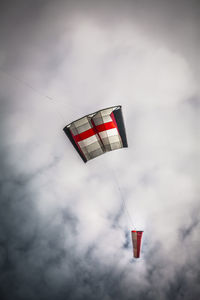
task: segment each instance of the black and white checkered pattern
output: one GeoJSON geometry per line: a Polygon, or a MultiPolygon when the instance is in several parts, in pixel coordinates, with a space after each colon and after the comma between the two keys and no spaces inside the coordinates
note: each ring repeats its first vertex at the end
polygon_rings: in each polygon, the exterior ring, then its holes
{"type": "MultiPolygon", "coordinates": [[[[99,133],[99,135],[104,146],[105,150],[105,152],[121,148],[123,147],[122,141],[117,129],[118,128],[114,128],[112,129],[106,130],[99,133]]],[[[111,122],[113,121],[110,115],[114,109],[112,108],[108,109],[107,109],[100,111],[96,114],[92,118],[95,125],[99,125],[104,123],[111,122]]]]}
{"type": "Polygon", "coordinates": [[[87,130],[94,129],[94,135],[93,135],[82,140],[77,142],[78,146],[84,155],[87,161],[100,155],[108,151],[118,149],[123,147],[122,141],[117,128],[114,128],[96,133],[95,130],[96,126],[113,121],[111,117],[111,114],[118,106],[106,109],[99,111],[95,114],[91,114],[71,123],[68,126],[73,136],[76,136],[87,131],[87,130]]]}

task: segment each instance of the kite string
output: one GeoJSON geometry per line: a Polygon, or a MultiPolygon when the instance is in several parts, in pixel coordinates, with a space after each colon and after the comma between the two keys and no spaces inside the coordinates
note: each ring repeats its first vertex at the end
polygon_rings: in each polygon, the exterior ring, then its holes
{"type": "MultiPolygon", "coordinates": [[[[52,103],[56,104],[56,101],[59,105],[61,102],[63,106],[64,105],[69,109],[68,105],[67,105],[59,100],[59,102],[57,102],[54,98],[44,94],[40,91],[34,87],[26,81],[21,79],[22,78],[17,77],[14,75],[9,73],[4,70],[0,69],[0,71],[3,75],[4,74],[18,82],[30,89],[43,98],[45,98],[52,101],[48,103],[52,103]]],[[[56,106],[56,111],[59,116],[65,123],[64,118],[64,117],[60,112],[56,106]]],[[[74,111],[76,111],[75,108],[74,111]]],[[[72,105],[71,106],[72,108],[72,105]]]]}
{"type": "Polygon", "coordinates": [[[123,208],[126,213],[127,214],[130,225],[134,228],[132,229],[135,229],[135,227],[133,223],[132,219],[129,213],[126,203],[122,190],[119,184],[119,182],[117,178],[116,173],[112,167],[111,169],[113,176],[114,181],[116,186],[117,186],[120,196],[122,202],[123,208]]]}

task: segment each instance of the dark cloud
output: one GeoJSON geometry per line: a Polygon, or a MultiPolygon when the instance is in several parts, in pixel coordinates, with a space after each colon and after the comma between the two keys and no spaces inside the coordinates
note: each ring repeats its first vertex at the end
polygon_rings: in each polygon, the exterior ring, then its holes
{"type": "MultiPolygon", "coordinates": [[[[9,182],[2,181],[1,188],[1,213],[0,218],[1,232],[0,237],[1,261],[1,277],[0,275],[1,287],[0,293],[2,299],[76,299],[124,299],[142,299],[155,299],[156,296],[162,299],[196,299],[199,294],[198,288],[199,272],[195,268],[192,261],[184,267],[178,268],[175,275],[171,278],[169,283],[165,286],[165,281],[160,286],[159,279],[160,276],[164,278],[168,262],[168,257],[163,258],[161,249],[165,246],[154,245],[154,249],[150,250],[148,246],[148,254],[146,258],[147,270],[146,279],[149,283],[148,286],[144,285],[141,290],[136,287],[133,281],[130,287],[124,287],[124,279],[126,275],[126,268],[122,270],[116,266],[109,265],[104,267],[95,255],[95,246],[89,249],[85,254],[81,254],[81,246],[78,242],[74,243],[71,239],[76,239],[78,227],[76,218],[68,211],[55,212],[53,219],[57,216],[60,221],[57,225],[51,219],[47,221],[43,220],[38,214],[37,209],[34,203],[34,194],[28,192],[29,189],[28,180],[20,180],[19,176],[13,177],[8,174],[9,182]],[[190,272],[192,272],[192,278],[188,277],[190,272]],[[23,195],[26,190],[26,196],[23,195]],[[185,269],[183,273],[182,268],[185,269]]],[[[191,232],[198,223],[182,232],[184,236],[191,236],[191,232]]],[[[130,240],[127,231],[125,242],[123,247],[130,248],[130,240]]],[[[175,261],[178,260],[177,254],[182,251],[183,243],[175,254],[168,254],[174,256],[175,261]]],[[[149,232],[149,241],[154,232],[149,232]]],[[[132,272],[134,272],[134,264],[132,264],[132,272]]],[[[137,275],[143,280],[143,276],[137,275]]],[[[81,234],[87,234],[86,231],[81,234]]],[[[187,251],[190,251],[191,245],[187,251]]]]}
{"type": "MultiPolygon", "coordinates": [[[[36,59],[37,47],[42,52],[48,51],[48,56],[52,53],[59,41],[60,35],[63,30],[70,29],[69,20],[75,16],[77,23],[82,15],[99,22],[100,26],[115,26],[115,24],[122,24],[126,21],[132,22],[144,34],[152,38],[160,40],[174,51],[177,51],[185,55],[195,71],[199,71],[199,67],[196,63],[198,56],[199,42],[199,19],[200,5],[198,0],[193,0],[189,2],[185,0],[167,1],[162,0],[140,1],[76,1],[59,1],[55,2],[49,0],[45,1],[27,1],[21,0],[16,3],[5,1],[1,1],[1,27],[0,31],[1,41],[1,50],[6,52],[7,59],[5,68],[7,68],[20,63],[30,59],[30,50],[36,59]],[[63,23],[63,16],[65,16],[67,22],[63,23]],[[57,16],[60,15],[60,20],[57,16]],[[34,49],[36,50],[35,56],[34,49]]],[[[56,68],[56,66],[59,62],[59,56],[57,55],[53,58],[51,57],[52,68],[56,68]]],[[[39,63],[48,63],[43,61],[39,63]]]]}

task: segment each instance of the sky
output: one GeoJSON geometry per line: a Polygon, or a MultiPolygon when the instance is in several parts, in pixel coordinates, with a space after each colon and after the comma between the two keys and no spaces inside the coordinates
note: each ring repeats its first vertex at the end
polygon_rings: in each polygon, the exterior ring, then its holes
{"type": "Polygon", "coordinates": [[[159,0],[109,0],[105,1],[1,0],[0,5],[0,199],[0,298],[4,300],[86,300],[189,300],[200,299],[200,231],[199,176],[200,154],[199,131],[200,95],[199,81],[200,73],[199,57],[200,29],[199,19],[200,5],[199,0],[159,0]],[[119,104],[122,106],[129,147],[104,154],[84,164],[63,132],[65,125],[76,119],[100,109],[119,104]],[[134,228],[144,231],[140,259],[133,259],[130,231],[134,228]],[[124,210],[123,201],[127,204],[124,210]]]}

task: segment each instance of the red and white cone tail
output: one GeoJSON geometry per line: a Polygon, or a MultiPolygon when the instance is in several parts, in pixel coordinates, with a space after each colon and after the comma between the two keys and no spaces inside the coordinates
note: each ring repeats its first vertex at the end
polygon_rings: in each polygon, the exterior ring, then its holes
{"type": "Polygon", "coordinates": [[[142,239],[143,231],[137,231],[133,230],[131,233],[132,235],[133,251],[133,257],[135,258],[139,258],[140,256],[141,241],[142,239]]]}

